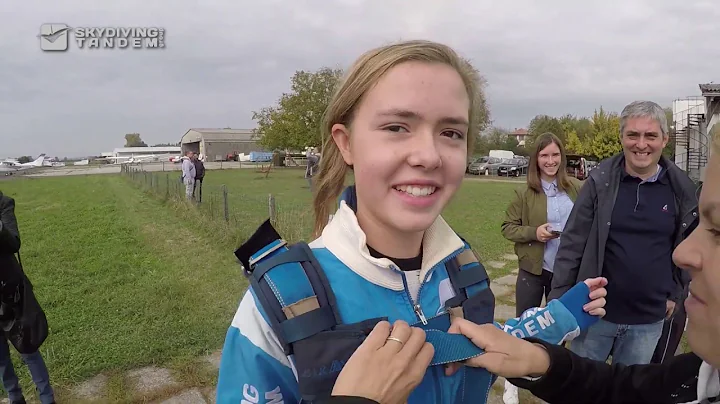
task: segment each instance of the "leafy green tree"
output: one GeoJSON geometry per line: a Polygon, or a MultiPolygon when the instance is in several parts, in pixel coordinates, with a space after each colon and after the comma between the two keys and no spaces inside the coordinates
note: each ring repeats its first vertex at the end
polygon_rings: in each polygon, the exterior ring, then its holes
{"type": "Polygon", "coordinates": [[[620,140],[620,123],[619,116],[615,113],[607,113],[601,106],[600,111],[596,110],[592,119],[593,126],[592,133],[592,139],[588,146],[590,146],[587,154],[593,155],[600,160],[609,157],[622,151],[622,146],[620,140]]]}
{"type": "Polygon", "coordinates": [[[139,133],[130,133],[125,135],[125,147],[147,147],[147,145],[144,141],[143,142],[139,133]]]}
{"type": "Polygon", "coordinates": [[[565,143],[565,136],[566,138],[565,130],[561,122],[556,118],[546,115],[538,115],[531,120],[528,128],[529,136],[529,140],[526,141],[526,148],[530,149],[534,143],[534,140],[540,135],[546,132],[552,133],[559,137],[562,142],[565,143]]]}
{"type": "Polygon", "coordinates": [[[567,134],[565,146],[567,152],[571,154],[578,154],[582,155],[586,154],[586,147],[579,138],[574,129],[567,134]]]}
{"type": "Polygon", "coordinates": [[[286,149],[301,149],[308,146],[321,146],[320,134],[323,115],[338,83],[342,76],[342,70],[324,67],[315,72],[297,71],[291,79],[291,92],[282,94],[276,106],[262,108],[259,112],[254,110],[252,118],[258,123],[254,135],[260,145],[269,150],[286,149]]]}

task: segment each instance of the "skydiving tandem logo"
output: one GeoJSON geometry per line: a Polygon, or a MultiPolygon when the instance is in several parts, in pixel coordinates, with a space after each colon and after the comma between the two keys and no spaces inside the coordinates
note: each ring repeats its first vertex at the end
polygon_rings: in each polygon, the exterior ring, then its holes
{"type": "Polygon", "coordinates": [[[44,51],[67,51],[69,48],[71,32],[79,49],[161,49],[165,47],[165,29],[154,27],[82,27],[72,28],[66,24],[60,23],[41,24],[39,37],[40,41],[40,48],[44,51]]]}

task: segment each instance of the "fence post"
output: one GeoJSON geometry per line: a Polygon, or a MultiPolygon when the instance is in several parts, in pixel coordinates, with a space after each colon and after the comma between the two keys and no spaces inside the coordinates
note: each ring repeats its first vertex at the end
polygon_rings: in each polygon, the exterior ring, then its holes
{"type": "Polygon", "coordinates": [[[166,175],[166,198],[169,198],[170,192],[170,175],[168,172],[166,175]]]}
{"type": "Polygon", "coordinates": [[[223,184],[222,188],[223,192],[224,215],[225,221],[229,223],[229,215],[228,196],[227,187],[223,184]]]}
{"type": "Polygon", "coordinates": [[[269,216],[271,223],[275,223],[276,221],[276,204],[274,196],[271,194],[269,194],[268,203],[269,212],[269,216]]]}

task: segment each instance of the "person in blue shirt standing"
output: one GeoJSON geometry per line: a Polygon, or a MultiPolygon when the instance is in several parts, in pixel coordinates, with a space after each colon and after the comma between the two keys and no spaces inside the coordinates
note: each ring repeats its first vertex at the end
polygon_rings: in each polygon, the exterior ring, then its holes
{"type": "MultiPolygon", "coordinates": [[[[487,395],[495,377],[483,369],[466,369],[447,377],[442,364],[481,354],[461,336],[447,344],[451,318],[464,318],[479,324],[494,322],[494,300],[487,273],[470,247],[440,215],[463,182],[467,159],[480,123],[480,81],[476,70],[448,46],[428,41],[407,41],[367,51],[350,67],[327,107],[322,127],[322,163],[313,189],[314,241],[287,246],[268,220],[235,252],[251,282],[228,329],[222,353],[217,388],[217,403],[316,402],[330,396],[335,380],[349,358],[376,325],[385,320],[424,328],[433,344],[434,355],[409,403],[476,403],[487,395]],[[354,186],[345,187],[348,170],[354,172],[354,186]]],[[[604,279],[585,282],[543,309],[533,308],[502,325],[504,331],[518,337],[533,336],[558,344],[573,338],[595,321],[604,303],[604,279]]],[[[386,340],[388,352],[396,351],[411,338],[410,327],[396,326],[386,340]]]]}

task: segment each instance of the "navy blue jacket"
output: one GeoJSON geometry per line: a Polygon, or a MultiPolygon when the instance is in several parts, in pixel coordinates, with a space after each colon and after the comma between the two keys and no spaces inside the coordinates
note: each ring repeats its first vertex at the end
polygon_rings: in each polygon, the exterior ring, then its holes
{"type": "MultiPolygon", "coordinates": [[[[624,154],[620,153],[603,161],[592,171],[581,189],[561,238],[560,247],[555,259],[552,287],[548,300],[558,298],[577,283],[589,278],[602,276],[605,249],[620,181],[624,171],[624,154]]],[[[682,242],[698,224],[698,186],[678,167],[663,155],[659,163],[665,170],[674,194],[678,219],[676,227],[674,248],[682,242]]],[[[678,303],[682,298],[684,289],[689,282],[689,275],[673,264],[673,275],[675,287],[669,298],[678,303]]]]}

